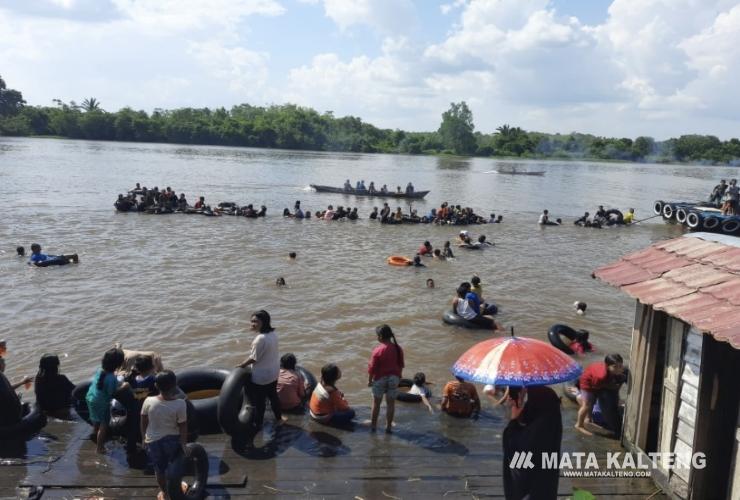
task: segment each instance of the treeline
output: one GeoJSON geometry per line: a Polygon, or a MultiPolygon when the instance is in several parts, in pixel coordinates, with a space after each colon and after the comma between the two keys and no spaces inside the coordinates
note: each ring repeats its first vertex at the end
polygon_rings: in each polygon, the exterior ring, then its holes
{"type": "Polygon", "coordinates": [[[337,118],[330,112],[321,114],[312,109],[289,104],[264,107],[241,104],[230,109],[186,108],[171,110],[156,110],[152,113],[125,108],[115,112],[106,112],[95,98],[85,99],[82,103],[55,101],[55,106],[28,106],[19,91],[8,88],[0,77],[0,135],[15,136],[56,136],[78,139],[237,146],[347,152],[425,154],[447,153],[487,157],[498,156],[507,157],[671,162],[676,161],[715,164],[740,164],[740,140],[721,141],[715,136],[687,135],[658,142],[649,137],[627,138],[608,138],[579,133],[563,134],[546,134],[503,125],[490,135],[474,131],[472,112],[464,102],[451,104],[449,110],[443,113],[440,128],[433,132],[412,132],[378,128],[352,116],[337,118]]]}

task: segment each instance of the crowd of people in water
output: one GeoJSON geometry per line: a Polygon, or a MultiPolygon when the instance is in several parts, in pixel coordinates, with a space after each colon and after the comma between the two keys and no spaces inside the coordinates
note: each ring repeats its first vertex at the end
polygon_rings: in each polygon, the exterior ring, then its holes
{"type": "MultiPolygon", "coordinates": [[[[159,486],[164,492],[167,466],[183,450],[188,437],[186,395],[178,386],[177,374],[164,368],[160,357],[154,353],[128,353],[117,346],[104,353],[84,395],[84,406],[94,427],[92,437],[99,453],[106,453],[105,442],[110,438],[111,406],[119,391],[133,391],[136,401],[125,435],[127,454],[135,459],[145,453],[154,469],[159,486]]],[[[268,401],[278,427],[286,420],[284,413],[302,411],[319,424],[338,426],[350,425],[358,415],[338,386],[343,374],[337,362],[322,365],[319,380],[313,387],[297,367],[298,360],[294,353],[280,354],[278,337],[268,312],[260,309],[249,318],[254,336],[248,356],[237,366],[251,372],[244,389],[249,402],[248,435],[243,443],[246,448],[253,446],[255,436],[262,430],[268,401]]],[[[367,363],[367,384],[371,392],[369,428],[373,433],[378,428],[381,408],[385,400],[385,432],[393,433],[396,401],[410,396],[432,414],[438,411],[457,418],[477,418],[482,404],[475,385],[460,378],[447,381],[438,395],[433,394],[432,385],[423,372],[415,372],[412,379],[404,379],[405,353],[390,325],[384,324],[375,328],[376,341],[367,363]]],[[[503,435],[504,459],[519,451],[528,451],[534,442],[542,451],[559,451],[562,431],[560,397],[549,387],[497,387],[486,385],[482,393],[496,403],[510,406],[510,422],[503,435]]],[[[3,397],[18,398],[17,389],[34,387],[37,405],[47,414],[62,418],[69,417],[69,409],[76,403],[72,395],[76,386],[60,372],[60,359],[52,353],[42,356],[36,376],[10,383],[5,376],[6,342],[0,342],[0,386],[5,387],[3,397]]],[[[183,192],[178,196],[171,188],[150,190],[137,184],[127,195],[119,195],[114,206],[120,211],[135,211],[160,214],[176,212],[264,217],[266,210],[224,201],[212,208],[202,195],[191,208],[183,192]]],[[[578,413],[574,428],[585,434],[600,392],[618,390],[624,371],[621,355],[609,354],[604,361],[587,366],[577,384],[578,413]]],[[[471,208],[445,203],[420,216],[415,209],[405,214],[399,206],[394,212],[387,203],[373,209],[368,218],[386,224],[419,223],[459,225],[501,223],[503,218],[492,213],[487,217],[476,214],[471,208]]],[[[453,313],[469,323],[496,333],[506,329],[494,319],[499,309],[484,293],[481,279],[477,275],[457,287],[450,303],[453,313]]],[[[329,205],[325,211],[305,211],[297,200],[292,210],[285,208],[282,215],[287,218],[325,220],[359,220],[358,208],[329,205]]],[[[532,494],[557,490],[557,471],[541,471],[543,481],[526,484],[505,466],[505,490],[532,494]]],[[[574,223],[588,228],[634,223],[634,208],[625,213],[600,207],[592,217],[588,212],[574,223]]],[[[437,249],[425,240],[416,251],[411,266],[424,267],[424,259],[446,260],[454,258],[453,243],[447,240],[437,249]]],[[[41,246],[32,244],[29,265],[61,265],[79,261],[77,254],[53,256],[41,253],[41,246]]],[[[453,242],[456,249],[475,250],[495,246],[482,234],[476,238],[464,229],[453,242]]],[[[23,416],[0,408],[0,425],[9,425],[23,416]]],[[[544,210],[538,221],[543,225],[562,225],[561,218],[551,222],[548,210],[544,210]]],[[[362,180],[353,189],[348,179],[345,190],[374,192],[373,182],[366,188],[362,180]]],[[[25,257],[25,247],[17,247],[18,256],[25,257]]],[[[428,278],[425,286],[435,288],[434,279],[428,278]]],[[[279,277],[276,286],[286,286],[285,278],[279,277]]],[[[292,251],[287,258],[294,262],[298,256],[292,251]]],[[[582,315],[586,305],[575,307],[582,315]]],[[[410,182],[405,193],[414,193],[410,182]]]]}
{"type": "MultiPolygon", "coordinates": [[[[606,210],[603,205],[599,205],[597,210],[592,216],[589,212],[585,212],[583,216],[575,220],[574,224],[581,227],[598,228],[621,225],[629,225],[635,223],[635,208],[629,208],[626,214],[617,209],[612,209],[606,210]]],[[[549,211],[545,208],[539,217],[538,224],[543,225],[562,225],[562,219],[560,218],[553,220],[550,217],[549,211]]]]}

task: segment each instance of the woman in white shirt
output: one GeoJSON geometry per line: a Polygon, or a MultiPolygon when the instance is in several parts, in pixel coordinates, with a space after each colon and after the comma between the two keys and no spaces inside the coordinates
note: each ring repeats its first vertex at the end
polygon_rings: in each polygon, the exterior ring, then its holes
{"type": "Polygon", "coordinates": [[[249,417],[248,425],[250,434],[248,443],[250,444],[256,434],[262,428],[267,399],[269,399],[278,426],[282,423],[282,417],[279,399],[277,393],[277,381],[280,369],[278,342],[277,335],[271,325],[271,319],[268,311],[260,310],[253,314],[250,321],[251,330],[257,332],[251,346],[249,358],[238,366],[244,368],[251,366],[251,377],[245,388],[248,400],[252,408],[249,417]]]}

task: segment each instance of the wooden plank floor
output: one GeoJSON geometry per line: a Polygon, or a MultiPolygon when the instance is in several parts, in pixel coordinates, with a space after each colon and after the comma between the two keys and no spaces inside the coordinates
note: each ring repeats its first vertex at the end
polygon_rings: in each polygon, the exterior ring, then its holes
{"type": "MultiPolygon", "coordinates": [[[[223,435],[203,436],[198,440],[208,451],[210,462],[208,489],[211,498],[227,498],[280,496],[290,498],[448,498],[503,497],[501,434],[505,423],[500,409],[486,408],[478,421],[461,420],[438,414],[431,416],[419,406],[398,404],[397,425],[393,434],[371,433],[366,425],[357,425],[351,430],[332,429],[312,422],[305,416],[291,416],[289,422],[277,430],[272,427],[269,414],[265,430],[256,442],[257,449],[239,455],[230,448],[228,437],[223,435]]],[[[97,456],[93,443],[87,439],[91,428],[82,422],[52,421],[41,436],[29,442],[26,450],[17,450],[16,459],[8,458],[0,468],[0,498],[24,497],[35,487],[44,487],[43,498],[153,498],[156,493],[152,471],[129,469],[121,443],[109,443],[107,456],[97,456]]],[[[571,495],[574,487],[590,491],[598,498],[648,498],[658,490],[650,479],[606,478],[560,478],[559,495],[565,498],[571,495]]],[[[605,451],[619,451],[618,442],[600,437],[588,438],[572,431],[573,405],[565,402],[563,451],[595,451],[605,457],[605,451]]],[[[358,422],[369,417],[369,408],[359,408],[358,422]]],[[[654,499],[667,497],[657,494],[654,499]]]]}

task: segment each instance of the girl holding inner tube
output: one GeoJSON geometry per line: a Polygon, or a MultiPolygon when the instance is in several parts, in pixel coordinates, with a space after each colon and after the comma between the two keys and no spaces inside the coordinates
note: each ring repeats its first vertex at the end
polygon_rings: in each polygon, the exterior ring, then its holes
{"type": "Polygon", "coordinates": [[[245,387],[247,396],[251,409],[247,426],[249,431],[248,444],[252,441],[257,432],[262,428],[266,406],[266,400],[269,399],[276,421],[276,425],[282,424],[283,420],[280,402],[277,392],[277,381],[280,370],[280,362],[277,335],[271,325],[271,319],[269,313],[264,310],[259,310],[252,315],[250,322],[251,330],[258,333],[251,344],[251,351],[249,357],[237,367],[245,368],[251,365],[251,376],[245,387]]]}

